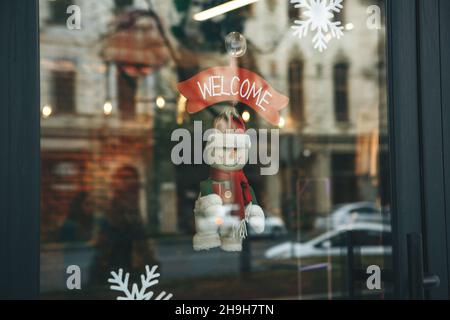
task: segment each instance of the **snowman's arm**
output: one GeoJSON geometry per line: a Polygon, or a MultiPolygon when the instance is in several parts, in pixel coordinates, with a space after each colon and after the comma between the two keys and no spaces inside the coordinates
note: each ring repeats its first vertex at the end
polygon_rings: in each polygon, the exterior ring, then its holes
{"type": "Polygon", "coordinates": [[[212,183],[209,179],[200,183],[200,194],[195,204],[194,213],[205,216],[214,216],[218,213],[222,212],[222,208],[223,202],[219,195],[218,195],[213,192],[212,183]]]}

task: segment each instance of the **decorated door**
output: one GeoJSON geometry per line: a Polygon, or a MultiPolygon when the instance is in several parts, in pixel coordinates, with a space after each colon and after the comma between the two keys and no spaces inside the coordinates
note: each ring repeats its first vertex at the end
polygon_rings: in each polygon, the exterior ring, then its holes
{"type": "MultiPolygon", "coordinates": [[[[42,0],[38,2],[40,87],[40,142],[39,201],[35,192],[31,204],[39,202],[39,240],[36,224],[27,225],[39,247],[39,268],[24,292],[45,299],[194,300],[261,299],[328,300],[345,299],[448,298],[446,173],[445,98],[443,87],[445,36],[438,32],[446,22],[444,1],[364,0],[273,0],[191,1],[42,0]]],[[[27,249],[34,253],[31,264],[37,266],[37,246],[27,249]]],[[[37,224],[36,206],[29,214],[37,224]]]]}

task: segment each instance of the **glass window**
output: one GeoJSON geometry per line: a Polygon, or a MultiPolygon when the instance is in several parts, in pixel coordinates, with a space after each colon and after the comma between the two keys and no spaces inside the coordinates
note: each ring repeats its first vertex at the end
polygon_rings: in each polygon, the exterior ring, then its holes
{"type": "Polygon", "coordinates": [[[128,7],[129,7],[133,5],[133,0],[114,0],[115,8],[115,9],[119,11],[128,7]]]}
{"type": "Polygon", "coordinates": [[[68,17],[67,10],[68,7],[73,4],[73,1],[69,0],[55,0],[51,1],[46,1],[46,5],[48,5],[49,13],[49,15],[48,22],[55,25],[66,25],[66,21],[68,17]]]}
{"type": "MultiPolygon", "coordinates": [[[[82,29],[76,30],[64,29],[66,1],[40,1],[41,101],[41,298],[115,299],[120,296],[139,298],[135,293],[111,289],[111,284],[123,285],[128,273],[128,289],[134,283],[141,289],[141,275],[155,276],[159,272],[159,282],[154,291],[178,299],[256,299],[260,298],[331,299],[349,295],[346,276],[374,264],[390,269],[390,220],[389,167],[379,163],[388,159],[388,147],[385,54],[386,35],[384,23],[379,29],[367,29],[367,1],[346,0],[342,9],[335,7],[335,21],[345,9],[345,24],[352,23],[354,28],[333,29],[335,34],[311,28],[298,35],[294,21],[305,21],[313,13],[307,5],[297,8],[289,1],[261,1],[212,17],[205,10],[226,1],[90,1],[81,7],[82,29]],[[363,250],[355,250],[355,265],[348,263],[346,232],[351,227],[360,246],[378,246],[368,254],[363,250]],[[78,267],[81,278],[80,288],[68,288],[67,281],[73,266],[78,267]],[[57,16],[61,23],[58,27],[43,17],[57,16]],[[333,234],[328,247],[324,248],[323,236],[333,234]],[[382,218],[366,218],[379,213],[382,218]]],[[[392,286],[385,281],[381,290],[371,294],[381,298],[389,295],[392,286]]]]}
{"type": "Polygon", "coordinates": [[[341,5],[342,5],[342,9],[339,11],[337,11],[333,12],[334,18],[333,16],[333,20],[337,22],[341,22],[342,25],[344,25],[346,24],[345,15],[347,5],[345,4],[346,0],[342,0],[341,5]]]}
{"type": "Polygon", "coordinates": [[[137,77],[128,74],[122,70],[119,70],[118,75],[117,83],[118,97],[118,108],[121,116],[126,117],[135,116],[135,104],[137,89],[137,81],[138,81],[137,77]]]}
{"type": "Polygon", "coordinates": [[[296,59],[289,62],[289,86],[291,110],[291,115],[293,120],[297,123],[303,125],[304,119],[304,97],[303,78],[304,80],[303,72],[304,68],[303,63],[301,60],[296,59]]]}
{"type": "Polygon", "coordinates": [[[302,9],[298,7],[296,7],[292,5],[288,7],[288,15],[290,22],[294,22],[294,21],[299,19],[299,18],[302,14],[302,9]]]}
{"type": "Polygon", "coordinates": [[[334,65],[334,96],[335,112],[336,122],[347,122],[349,119],[349,107],[348,103],[349,87],[348,88],[349,65],[346,63],[338,63],[334,65]]]}
{"type": "Polygon", "coordinates": [[[53,101],[56,109],[58,113],[70,113],[75,112],[76,108],[75,102],[76,94],[76,75],[75,71],[59,70],[54,70],[51,75],[52,79],[52,91],[53,101]]]}
{"type": "Polygon", "coordinates": [[[329,246],[331,248],[341,248],[346,247],[347,243],[347,239],[345,231],[334,236],[327,240],[323,243],[322,244],[326,243],[325,247],[329,246]]]}

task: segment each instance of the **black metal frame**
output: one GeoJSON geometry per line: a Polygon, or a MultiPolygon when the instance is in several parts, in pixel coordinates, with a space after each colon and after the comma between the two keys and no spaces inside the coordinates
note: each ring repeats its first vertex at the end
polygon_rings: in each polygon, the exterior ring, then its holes
{"type": "Polygon", "coordinates": [[[1,0],[0,5],[0,109],[1,113],[0,122],[0,275],[0,298],[15,299],[30,299],[39,297],[39,181],[40,150],[39,73],[38,1],[16,0],[1,0]]]}
{"type": "MultiPolygon", "coordinates": [[[[439,6],[440,22],[440,41],[441,63],[441,94],[442,116],[443,131],[444,161],[445,165],[450,163],[450,32],[447,31],[450,30],[450,1],[440,0],[439,6]]],[[[448,264],[450,264],[450,165],[446,165],[444,168],[444,174],[445,178],[444,183],[446,187],[445,190],[445,206],[447,234],[447,254],[448,264]]],[[[450,279],[450,267],[447,270],[447,278],[450,279]]],[[[447,283],[447,287],[450,292],[450,284],[447,283]]]]}
{"type": "Polygon", "coordinates": [[[416,1],[406,0],[388,0],[387,12],[388,44],[388,104],[389,108],[391,173],[393,241],[394,250],[393,254],[395,275],[394,280],[395,298],[405,298],[409,296],[407,234],[420,233],[422,227],[421,218],[421,179],[419,121],[418,84],[417,29],[416,17],[417,13],[416,1]]]}
{"type": "MultiPolygon", "coordinates": [[[[388,60],[390,136],[390,155],[392,184],[394,245],[395,298],[409,298],[411,286],[409,281],[407,235],[425,231],[426,271],[438,274],[442,282],[442,286],[430,293],[433,298],[448,298],[449,271],[447,258],[450,254],[450,231],[446,221],[450,221],[450,191],[444,187],[450,184],[450,165],[444,166],[450,159],[450,108],[445,108],[450,102],[450,79],[450,32],[436,32],[450,29],[450,0],[387,0],[388,20],[388,60]],[[437,256],[447,251],[445,259],[437,256]]],[[[0,298],[39,298],[39,154],[40,150],[38,1],[18,0],[1,0],[0,5],[0,112],[0,149],[2,153],[0,159],[0,298]]]]}
{"type": "Polygon", "coordinates": [[[449,37],[442,32],[449,24],[450,15],[449,2],[445,0],[388,0],[388,38],[390,134],[391,138],[390,151],[392,174],[393,219],[395,286],[395,297],[403,299],[422,296],[421,292],[428,286],[426,298],[449,299],[449,209],[450,200],[449,191],[446,187],[450,182],[450,167],[448,163],[450,152],[450,116],[448,108],[449,96],[445,88],[449,86],[449,37]],[[424,274],[411,274],[416,268],[409,268],[419,257],[413,255],[424,256],[423,267],[424,274]],[[427,279],[440,279],[440,285],[435,287],[424,284],[427,279]],[[417,243],[413,249],[407,239],[423,239],[423,243],[417,243]]]}
{"type": "Polygon", "coordinates": [[[420,97],[421,159],[423,189],[422,196],[423,204],[422,208],[424,245],[424,260],[425,273],[439,277],[441,285],[428,291],[429,298],[449,298],[449,279],[448,274],[449,266],[447,254],[447,243],[448,229],[446,219],[444,168],[445,168],[443,143],[444,142],[442,115],[443,111],[442,96],[443,86],[441,80],[441,62],[445,56],[441,56],[440,48],[441,44],[440,6],[449,2],[444,0],[420,0],[419,5],[419,55],[420,67],[419,71],[420,97]]]}

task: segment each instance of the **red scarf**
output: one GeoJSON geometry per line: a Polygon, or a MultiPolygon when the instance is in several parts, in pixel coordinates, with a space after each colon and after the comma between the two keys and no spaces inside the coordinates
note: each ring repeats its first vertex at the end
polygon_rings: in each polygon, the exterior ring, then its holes
{"type": "Polygon", "coordinates": [[[233,196],[233,203],[239,205],[239,210],[233,211],[233,214],[239,215],[241,219],[245,219],[245,207],[253,200],[252,197],[248,180],[243,171],[244,170],[234,171],[225,171],[213,168],[211,168],[210,173],[210,177],[212,180],[221,182],[225,181],[229,181],[231,185],[233,196]]]}

